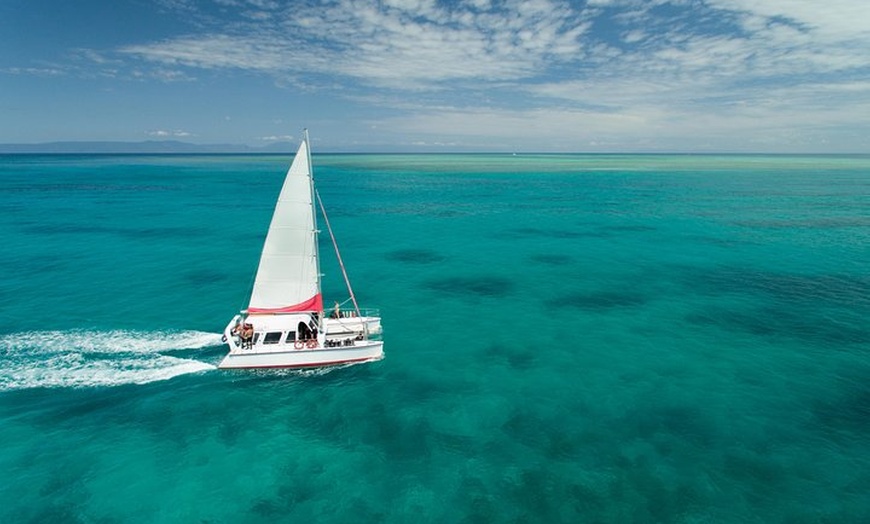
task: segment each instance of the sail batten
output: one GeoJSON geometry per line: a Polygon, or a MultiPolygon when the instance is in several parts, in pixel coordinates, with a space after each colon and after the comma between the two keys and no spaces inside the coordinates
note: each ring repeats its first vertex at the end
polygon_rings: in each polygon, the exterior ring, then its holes
{"type": "Polygon", "coordinates": [[[322,311],[322,301],[320,288],[316,221],[313,194],[313,186],[307,136],[300,145],[285,178],[273,215],[263,248],[248,309],[249,312],[277,312],[322,311]]]}

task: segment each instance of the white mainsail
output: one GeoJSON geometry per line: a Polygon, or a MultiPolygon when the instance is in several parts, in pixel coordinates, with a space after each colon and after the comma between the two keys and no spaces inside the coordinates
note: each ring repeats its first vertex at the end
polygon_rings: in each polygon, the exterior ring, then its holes
{"type": "Polygon", "coordinates": [[[307,131],[285,178],[265,241],[248,309],[248,313],[272,313],[323,310],[318,256],[317,227],[314,204],[314,194],[307,131]]]}

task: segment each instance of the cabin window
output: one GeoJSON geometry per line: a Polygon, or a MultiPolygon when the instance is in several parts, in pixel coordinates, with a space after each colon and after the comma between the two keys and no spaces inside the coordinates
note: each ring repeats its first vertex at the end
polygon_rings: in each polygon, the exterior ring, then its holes
{"type": "Polygon", "coordinates": [[[297,341],[296,340],[296,332],[294,331],[288,331],[285,339],[285,343],[289,343],[297,341]]]}
{"type": "Polygon", "coordinates": [[[264,335],[263,344],[276,344],[280,342],[282,333],[280,332],[269,332],[264,335]]]}
{"type": "Polygon", "coordinates": [[[256,345],[258,343],[261,333],[257,332],[255,332],[252,342],[252,345],[256,345]]]}

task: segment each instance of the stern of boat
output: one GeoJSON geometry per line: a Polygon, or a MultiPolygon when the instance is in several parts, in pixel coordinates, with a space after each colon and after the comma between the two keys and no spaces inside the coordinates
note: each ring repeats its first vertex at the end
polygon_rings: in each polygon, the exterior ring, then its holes
{"type": "Polygon", "coordinates": [[[239,340],[237,335],[233,334],[233,331],[236,325],[240,322],[242,318],[241,314],[236,314],[230,321],[224,329],[222,340],[228,345],[230,352],[234,351],[239,349],[239,340]]]}

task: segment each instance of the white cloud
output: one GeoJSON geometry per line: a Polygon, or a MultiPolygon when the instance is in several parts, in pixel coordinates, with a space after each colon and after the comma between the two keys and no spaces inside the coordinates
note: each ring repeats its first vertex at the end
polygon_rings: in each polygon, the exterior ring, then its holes
{"type": "Polygon", "coordinates": [[[211,35],[183,37],[155,44],[130,46],[124,49],[123,52],[141,56],[151,61],[176,66],[189,66],[209,69],[214,68],[231,68],[276,71],[288,66],[283,57],[285,53],[292,57],[280,44],[269,45],[265,39],[256,37],[232,36],[215,34],[211,35]]]}
{"type": "Polygon", "coordinates": [[[178,37],[159,42],[126,46],[121,52],[173,67],[229,68],[259,71],[279,75],[339,75],[353,81],[398,89],[446,89],[459,82],[462,87],[508,81],[521,83],[559,71],[570,81],[572,67],[580,76],[598,73],[589,67],[603,64],[607,74],[622,70],[624,75],[670,71],[694,74],[700,70],[720,70],[719,77],[731,74],[814,74],[869,66],[870,45],[865,22],[870,10],[861,0],[838,0],[824,5],[800,0],[776,0],[760,3],[748,0],[711,0],[701,12],[695,3],[669,2],[681,10],[668,32],[651,33],[652,8],[664,2],[610,1],[589,3],[595,7],[622,7],[608,22],[600,10],[576,10],[560,0],[515,0],[466,2],[449,9],[434,0],[393,0],[377,3],[360,0],[340,0],[306,10],[285,11],[279,18],[277,2],[250,0],[239,7],[266,10],[273,21],[227,26],[221,31],[178,37]],[[694,15],[700,20],[712,20],[716,17],[739,24],[740,31],[704,30],[687,25],[686,18],[694,15]],[[618,51],[595,36],[592,28],[611,25],[629,48],[618,51]]]}
{"type": "Polygon", "coordinates": [[[748,143],[800,147],[794,129],[805,129],[807,144],[825,128],[866,129],[870,116],[870,85],[855,80],[870,75],[870,5],[863,0],[832,0],[823,4],[806,0],[710,0],[703,2],[672,0],[596,0],[579,7],[562,0],[466,0],[449,6],[436,0],[334,0],[291,12],[268,0],[222,0],[226,6],[259,13],[256,21],[216,26],[207,32],[122,48],[122,55],[139,57],[167,71],[182,72],[191,68],[248,70],[276,76],[281,82],[335,89],[359,104],[378,105],[398,115],[371,123],[385,129],[399,129],[419,138],[419,143],[449,143],[449,133],[506,140],[526,136],[532,129],[557,149],[586,144],[652,144],[704,136],[705,144],[727,139],[734,149],[748,143]]]}
{"type": "MultiPolygon", "coordinates": [[[[830,135],[831,128],[843,127],[845,123],[861,126],[870,107],[870,101],[865,99],[860,105],[848,107],[807,106],[804,112],[783,111],[787,98],[802,104],[811,99],[816,89],[774,91],[768,98],[747,103],[735,103],[720,107],[715,111],[694,107],[638,105],[615,111],[600,108],[578,109],[569,105],[526,110],[456,108],[434,112],[420,112],[374,122],[379,129],[388,129],[400,136],[428,136],[432,140],[462,137],[462,143],[472,148],[486,144],[505,150],[514,149],[526,151],[608,151],[625,150],[676,151],[730,150],[737,151],[818,151],[822,144],[822,137],[830,135]]],[[[867,143],[863,135],[846,134],[847,147],[867,143]]]]}
{"type": "Polygon", "coordinates": [[[159,138],[179,138],[195,136],[191,133],[186,131],[180,130],[152,130],[145,133],[149,136],[159,138]]]}
{"type": "Polygon", "coordinates": [[[58,76],[62,76],[68,73],[64,69],[55,67],[9,67],[0,69],[0,73],[4,73],[14,75],[28,75],[48,77],[58,76]]]}
{"type": "Polygon", "coordinates": [[[817,36],[826,40],[841,41],[858,36],[866,37],[870,32],[870,5],[860,0],[827,0],[823,2],[808,0],[766,0],[762,2],[755,0],[708,0],[710,5],[718,8],[738,11],[763,19],[780,18],[792,21],[813,31],[817,36]]]}
{"type": "Polygon", "coordinates": [[[483,2],[476,2],[471,9],[451,11],[430,0],[394,0],[380,4],[349,0],[327,5],[301,16],[287,15],[278,27],[265,24],[254,26],[243,32],[192,35],[159,42],[125,47],[121,52],[165,64],[206,68],[236,68],[278,73],[293,72],[338,74],[377,85],[399,88],[439,87],[445,81],[480,80],[488,81],[526,78],[546,68],[551,61],[572,61],[582,52],[580,38],[589,26],[582,13],[574,13],[564,2],[553,0],[509,0],[493,9],[483,2]]]}

